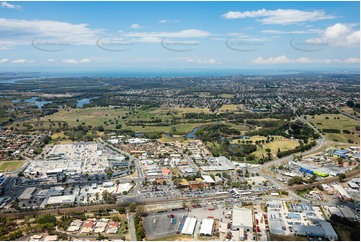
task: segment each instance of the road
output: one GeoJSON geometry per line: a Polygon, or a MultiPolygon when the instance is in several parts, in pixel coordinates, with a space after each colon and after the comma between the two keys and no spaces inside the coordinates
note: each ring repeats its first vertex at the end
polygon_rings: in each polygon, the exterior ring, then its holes
{"type": "MultiPolygon", "coordinates": [[[[183,155],[185,160],[186,159],[189,165],[197,172],[199,171],[199,168],[198,167],[188,155],[184,153],[183,155]]],[[[184,152],[180,149],[178,149],[178,153],[181,154],[184,152]]]]}
{"type": "Polygon", "coordinates": [[[128,222],[130,234],[130,240],[133,241],[137,241],[135,229],[134,222],[134,214],[132,213],[128,213],[128,222]]]}

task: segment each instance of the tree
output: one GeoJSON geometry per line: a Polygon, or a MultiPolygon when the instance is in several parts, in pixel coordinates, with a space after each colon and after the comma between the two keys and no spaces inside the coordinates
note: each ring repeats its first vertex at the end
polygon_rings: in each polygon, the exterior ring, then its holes
{"type": "Polygon", "coordinates": [[[270,148],[266,148],[265,150],[267,155],[268,160],[271,160],[271,149],[270,148]]]}
{"type": "Polygon", "coordinates": [[[51,223],[55,224],[56,222],[56,217],[53,215],[52,215],[46,214],[48,215],[44,215],[38,218],[37,221],[40,224],[44,224],[51,223]]]}
{"type": "Polygon", "coordinates": [[[346,177],[347,176],[343,173],[342,172],[339,176],[339,181],[342,182],[346,177]]]}
{"type": "Polygon", "coordinates": [[[136,208],[136,203],[132,202],[134,203],[131,203],[128,207],[129,211],[131,212],[135,212],[136,208]]]}
{"type": "Polygon", "coordinates": [[[185,202],[183,202],[182,205],[183,208],[185,209],[187,206],[185,202]]]}
{"type": "Polygon", "coordinates": [[[338,157],[337,160],[339,165],[343,164],[343,158],[342,157],[338,157]]]}
{"type": "Polygon", "coordinates": [[[103,200],[107,203],[111,203],[112,204],[116,202],[116,198],[110,194],[107,190],[104,190],[102,193],[103,200]]]}
{"type": "Polygon", "coordinates": [[[120,214],[126,214],[126,209],[124,207],[120,207],[118,210],[120,214]]]}

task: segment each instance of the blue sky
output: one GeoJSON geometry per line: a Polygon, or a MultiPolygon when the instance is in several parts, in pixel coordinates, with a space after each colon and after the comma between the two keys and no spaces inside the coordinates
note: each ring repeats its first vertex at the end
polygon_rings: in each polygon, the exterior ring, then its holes
{"type": "Polygon", "coordinates": [[[360,35],[359,2],[0,2],[0,71],[58,71],[138,69],[164,70],[171,69],[289,69],[295,70],[314,69],[359,69],[360,35]]]}

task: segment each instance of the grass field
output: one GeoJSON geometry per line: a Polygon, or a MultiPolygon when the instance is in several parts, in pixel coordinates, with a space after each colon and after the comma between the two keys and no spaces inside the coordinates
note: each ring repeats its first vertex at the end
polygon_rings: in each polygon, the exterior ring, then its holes
{"type": "Polygon", "coordinates": [[[157,139],[161,142],[173,142],[177,141],[183,143],[189,142],[187,140],[184,136],[179,136],[175,135],[172,137],[168,137],[165,135],[161,135],[163,136],[159,139],[157,139]]]}
{"type": "Polygon", "coordinates": [[[241,104],[224,104],[219,110],[220,113],[229,111],[230,112],[232,111],[235,112],[240,110],[237,110],[243,108],[243,105],[241,104]]]}
{"type": "Polygon", "coordinates": [[[40,118],[40,124],[38,124],[36,120],[25,121],[23,122],[19,122],[19,127],[15,128],[21,129],[25,129],[25,125],[24,127],[23,124],[29,124],[36,127],[42,127],[49,130],[51,124],[53,124],[53,128],[58,128],[58,122],[64,122],[68,123],[69,127],[74,127],[83,124],[87,126],[90,125],[94,127],[101,125],[105,128],[109,128],[114,129],[116,124],[115,123],[116,118],[121,125],[123,121],[120,116],[127,114],[127,110],[123,110],[108,108],[86,108],[84,109],[60,109],[57,113],[40,118]],[[108,125],[104,125],[105,121],[108,125]],[[110,124],[111,121],[114,124],[110,124]]]}
{"type": "Polygon", "coordinates": [[[174,115],[180,117],[185,113],[210,113],[210,110],[207,108],[158,108],[151,111],[149,112],[152,114],[154,114],[160,117],[165,116],[169,113],[174,115]]]}
{"type": "Polygon", "coordinates": [[[267,140],[267,137],[263,136],[258,136],[259,135],[255,136],[248,137],[250,138],[248,139],[236,139],[232,140],[232,143],[236,144],[240,142],[241,144],[242,142],[243,141],[252,141],[254,143],[257,141],[263,140],[267,140]]]}
{"type": "Polygon", "coordinates": [[[23,160],[14,160],[12,161],[0,161],[0,172],[10,172],[14,171],[18,169],[23,165],[25,161],[23,160]]]}
{"type": "Polygon", "coordinates": [[[168,126],[146,126],[142,127],[140,126],[128,126],[126,127],[136,132],[158,132],[171,133],[173,128],[177,129],[176,130],[175,133],[178,134],[186,134],[191,131],[196,127],[201,126],[213,124],[216,124],[216,122],[210,122],[208,123],[184,123],[168,126]]]}
{"type": "Polygon", "coordinates": [[[252,153],[258,157],[262,157],[261,156],[266,154],[266,151],[264,151],[268,148],[271,149],[271,153],[273,157],[276,157],[276,155],[279,148],[282,151],[290,150],[296,148],[298,145],[299,147],[299,142],[296,140],[290,140],[285,138],[283,139],[275,140],[267,144],[264,144],[262,148],[258,147],[256,152],[252,153]]]}
{"type": "Polygon", "coordinates": [[[271,234],[270,236],[270,240],[273,241],[308,241],[307,237],[298,236],[288,235],[290,236],[284,235],[279,235],[271,234]]]}
{"type": "Polygon", "coordinates": [[[238,130],[244,133],[245,132],[250,130],[250,127],[248,125],[242,124],[236,124],[230,123],[229,125],[230,127],[238,130]]]}
{"type": "MultiPolygon", "coordinates": [[[[274,141],[267,143],[262,144],[262,147],[258,146],[257,147],[257,151],[253,152],[252,154],[256,156],[256,158],[261,158],[263,154],[267,158],[267,154],[266,150],[267,148],[271,149],[271,153],[273,157],[276,157],[279,148],[282,151],[290,150],[295,148],[300,145],[299,144],[298,140],[293,140],[285,138],[281,136],[273,136],[274,140],[274,141]]],[[[237,144],[243,144],[243,142],[248,141],[252,141],[254,145],[256,141],[267,140],[267,137],[261,136],[252,136],[248,139],[235,139],[230,143],[237,144]]],[[[220,146],[219,143],[215,142],[207,142],[207,146],[212,150],[219,150],[220,146]]]]}
{"type": "MultiPolygon", "coordinates": [[[[354,113],[356,112],[351,108],[347,106],[344,107],[342,107],[341,110],[346,113],[353,115],[356,115],[354,113]]],[[[355,113],[358,114],[355,116],[359,116],[359,113],[355,113]]]]}
{"type": "Polygon", "coordinates": [[[178,168],[170,168],[173,174],[176,176],[180,175],[180,170],[179,172],[178,168]]]}
{"type": "Polygon", "coordinates": [[[332,141],[342,142],[346,143],[349,139],[355,142],[355,144],[359,144],[359,138],[360,132],[356,130],[356,126],[359,126],[359,122],[344,115],[340,114],[320,114],[322,115],[307,116],[307,120],[313,124],[314,124],[316,128],[321,129],[337,129],[341,131],[341,133],[325,133],[326,138],[332,141]],[[348,130],[355,134],[344,134],[342,130],[348,130]],[[328,117],[328,119],[325,118],[328,117]]]}
{"type": "MultiPolygon", "coordinates": [[[[123,128],[131,129],[135,132],[159,132],[170,133],[175,127],[176,131],[175,134],[185,134],[191,131],[195,127],[209,124],[213,124],[216,122],[204,123],[188,123],[184,119],[184,123],[180,123],[175,125],[166,126],[140,125],[126,125],[126,123],[138,120],[143,120],[147,121],[160,118],[164,122],[168,122],[172,117],[172,115],[176,117],[182,117],[182,114],[189,112],[201,112],[208,113],[210,112],[208,108],[187,108],[165,109],[136,110],[120,109],[106,108],[102,107],[102,108],[66,109],[61,109],[56,113],[39,119],[41,124],[38,124],[36,120],[25,121],[20,123],[16,128],[21,129],[26,129],[26,124],[29,124],[35,127],[39,127],[39,125],[45,129],[49,129],[51,124],[53,128],[58,128],[58,122],[66,122],[71,127],[75,127],[79,125],[83,125],[95,127],[102,125],[106,129],[115,129],[116,123],[121,124],[123,128]],[[125,120],[121,117],[128,115],[125,120]]],[[[66,138],[63,134],[56,134],[53,138],[57,139],[57,138],[61,139],[66,138]]]]}
{"type": "Polygon", "coordinates": [[[219,98],[234,98],[234,94],[222,94],[217,96],[221,97],[219,98]]]}

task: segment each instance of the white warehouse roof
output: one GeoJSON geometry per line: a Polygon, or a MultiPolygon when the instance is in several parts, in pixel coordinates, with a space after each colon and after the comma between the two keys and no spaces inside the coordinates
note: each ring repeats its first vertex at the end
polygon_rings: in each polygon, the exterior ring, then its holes
{"type": "Polygon", "coordinates": [[[59,196],[49,197],[47,203],[47,205],[64,204],[73,203],[75,202],[75,195],[65,195],[63,196],[59,196]]]}
{"type": "Polygon", "coordinates": [[[28,187],[30,188],[26,188],[22,194],[17,198],[20,200],[26,200],[31,199],[32,196],[36,189],[36,187],[28,187]]]}
{"type": "Polygon", "coordinates": [[[214,221],[213,219],[204,219],[203,218],[202,223],[200,231],[200,235],[202,235],[211,236],[212,234],[213,225],[214,221]]]}
{"type": "Polygon", "coordinates": [[[253,219],[252,212],[250,209],[244,208],[240,208],[235,206],[233,209],[233,217],[232,226],[235,227],[242,227],[246,230],[247,229],[252,229],[253,227],[253,219]]]}
{"type": "Polygon", "coordinates": [[[212,177],[208,175],[202,175],[202,177],[205,181],[207,183],[215,183],[214,179],[212,177]]]}
{"type": "Polygon", "coordinates": [[[192,235],[193,235],[194,230],[197,222],[197,220],[198,219],[194,218],[187,217],[187,218],[184,225],[181,233],[183,234],[192,235]]]}

